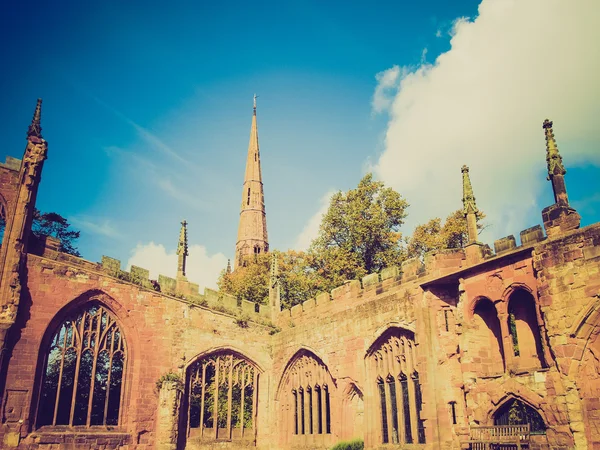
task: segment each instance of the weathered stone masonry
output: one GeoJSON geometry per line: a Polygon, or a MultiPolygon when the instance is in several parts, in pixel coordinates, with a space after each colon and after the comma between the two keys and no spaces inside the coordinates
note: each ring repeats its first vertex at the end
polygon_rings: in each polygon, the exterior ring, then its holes
{"type": "Polygon", "coordinates": [[[477,240],[475,197],[466,166],[462,168],[465,215],[470,224],[467,248],[429,253],[422,262],[416,259],[348,283],[285,311],[280,309],[277,263],[273,263],[269,304],[259,306],[207,289],[202,293],[186,279],[187,236],[182,223],[177,278],[148,279],[148,270],[135,266],[125,273],[117,260],[106,257],[98,264],[61,253],[53,237],[39,243],[27,233],[47,145],[41,137],[41,105],[37,105],[23,162],[10,158],[0,169],[0,204],[7,225],[0,253],[2,266],[0,292],[3,355],[0,368],[1,413],[0,440],[2,448],[41,449],[84,448],[136,449],[217,448],[305,449],[328,448],[342,439],[363,438],[367,448],[459,449],[475,425],[500,425],[521,418],[532,426],[531,448],[588,449],[600,447],[600,223],[579,229],[579,216],[568,204],[562,163],[549,122],[545,122],[549,174],[557,203],[544,210],[544,229],[535,226],[521,232],[519,245],[513,236],[497,240],[493,254],[477,240]]]}

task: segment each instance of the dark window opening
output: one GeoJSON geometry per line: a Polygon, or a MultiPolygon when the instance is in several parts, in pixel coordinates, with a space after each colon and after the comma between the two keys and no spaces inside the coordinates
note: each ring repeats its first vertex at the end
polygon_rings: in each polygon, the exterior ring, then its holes
{"type": "Polygon", "coordinates": [[[380,396],[380,403],[381,407],[382,439],[383,443],[388,443],[389,440],[388,435],[387,414],[385,389],[384,384],[382,380],[378,380],[378,388],[380,396]]]}
{"type": "Polygon", "coordinates": [[[450,405],[450,409],[452,421],[452,424],[457,424],[456,407],[456,402],[450,402],[449,405],[450,405]]]}
{"type": "Polygon", "coordinates": [[[118,425],[120,411],[123,374],[127,353],[124,339],[117,323],[108,310],[98,304],[89,304],[85,310],[73,315],[61,324],[52,338],[46,361],[45,373],[43,377],[37,422],[38,427],[46,425],[91,426],[98,426],[118,425]]]}
{"type": "Polygon", "coordinates": [[[444,309],[443,311],[444,313],[445,327],[445,331],[448,332],[449,332],[450,328],[449,325],[449,311],[448,309],[444,309]]]}
{"type": "Polygon", "coordinates": [[[317,397],[317,416],[318,434],[322,434],[323,427],[322,426],[322,404],[321,391],[319,386],[315,386],[315,394],[317,397]]]}
{"type": "Polygon", "coordinates": [[[301,406],[300,404],[301,411],[301,415],[300,413],[301,419],[301,434],[305,434],[305,404],[304,399],[305,401],[304,392],[302,388],[300,390],[300,398],[301,406]]]}
{"type": "Polygon", "coordinates": [[[298,434],[299,429],[298,424],[298,396],[296,391],[294,389],[293,393],[294,401],[294,423],[295,429],[294,434],[298,434]]]}
{"type": "Polygon", "coordinates": [[[250,198],[251,192],[250,188],[248,188],[247,201],[247,205],[251,204],[250,203],[250,198]]]}
{"type": "Polygon", "coordinates": [[[424,424],[421,418],[422,400],[421,386],[419,380],[419,374],[415,371],[412,376],[414,384],[417,421],[418,443],[423,444],[425,443],[425,439],[424,424]]]}
{"type": "Polygon", "coordinates": [[[392,439],[392,443],[396,444],[399,443],[398,413],[397,406],[396,390],[395,381],[392,377],[387,378],[387,382],[390,394],[391,411],[392,439]]]}
{"type": "Polygon", "coordinates": [[[400,375],[400,381],[402,393],[403,401],[403,409],[405,432],[405,443],[413,443],[411,423],[410,410],[409,397],[408,380],[406,376],[402,372],[400,375]]]}
{"type": "Polygon", "coordinates": [[[511,399],[498,409],[494,416],[494,425],[521,425],[530,424],[530,433],[533,435],[546,435],[546,426],[544,421],[540,414],[533,408],[527,404],[517,399],[511,399]]]}
{"type": "Polygon", "coordinates": [[[312,391],[310,387],[308,387],[307,390],[309,406],[309,434],[313,434],[313,404],[312,391]]]}
{"type": "Polygon", "coordinates": [[[329,434],[331,433],[330,409],[330,394],[328,389],[327,386],[324,386],[325,396],[326,417],[326,433],[329,434]]]}

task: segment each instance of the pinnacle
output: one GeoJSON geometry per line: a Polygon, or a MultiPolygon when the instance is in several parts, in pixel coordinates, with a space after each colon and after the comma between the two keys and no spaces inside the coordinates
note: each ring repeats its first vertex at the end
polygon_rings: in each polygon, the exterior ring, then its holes
{"type": "Polygon", "coordinates": [[[41,124],[41,110],[42,100],[40,97],[37,101],[36,108],[33,116],[32,121],[28,129],[27,137],[36,137],[41,139],[42,137],[41,133],[42,129],[41,124]]]}

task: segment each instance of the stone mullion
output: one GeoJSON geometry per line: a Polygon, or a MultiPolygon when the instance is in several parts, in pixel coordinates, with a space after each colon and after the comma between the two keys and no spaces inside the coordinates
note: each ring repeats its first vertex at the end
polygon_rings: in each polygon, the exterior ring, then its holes
{"type": "Polygon", "coordinates": [[[232,397],[233,365],[233,355],[230,355],[229,381],[228,386],[228,401],[227,424],[227,435],[230,440],[232,436],[231,415],[232,417],[232,397]]]}
{"type": "Polygon", "coordinates": [[[246,377],[248,366],[245,366],[240,369],[241,376],[241,380],[240,384],[241,388],[241,425],[240,434],[243,439],[245,427],[244,419],[245,415],[245,395],[246,381],[246,377]]]}
{"type": "Polygon", "coordinates": [[[106,425],[107,416],[108,412],[108,406],[110,389],[110,385],[112,372],[112,368],[114,352],[114,329],[111,335],[111,340],[109,349],[110,359],[107,381],[107,391],[105,401],[103,424],[106,425]]]}
{"type": "MultiPolygon", "coordinates": [[[[102,310],[99,310],[100,317],[96,316],[97,320],[96,333],[96,342],[92,349],[93,353],[93,359],[91,375],[91,381],[89,391],[88,407],[87,412],[86,425],[90,427],[91,421],[91,413],[94,394],[95,383],[98,353],[98,349],[100,345],[100,336],[101,320],[102,310]]],[[[91,347],[93,333],[94,332],[90,331],[89,343],[91,347]]],[[[93,318],[91,323],[93,326],[93,318]]],[[[108,390],[107,393],[108,396],[108,390]]]]}
{"type": "Polygon", "coordinates": [[[76,366],[74,374],[73,390],[71,407],[69,419],[69,424],[71,427],[73,423],[75,404],[76,396],[78,384],[81,356],[83,352],[84,334],[85,319],[87,315],[88,315],[86,311],[82,316],[81,325],[81,341],[77,353],[76,366]]]}
{"type": "Polygon", "coordinates": [[[320,395],[320,389],[314,389],[313,387],[312,393],[312,397],[313,423],[313,434],[320,434],[319,431],[319,416],[318,403],[317,396],[320,395]]]}
{"type": "Polygon", "coordinates": [[[397,374],[394,378],[395,387],[396,391],[396,405],[399,443],[405,443],[406,441],[404,422],[403,398],[403,394],[401,384],[397,374]]]}
{"type": "Polygon", "coordinates": [[[392,438],[393,427],[392,422],[392,418],[393,412],[391,402],[391,393],[387,379],[383,379],[383,384],[385,396],[386,419],[387,425],[388,443],[392,443],[393,439],[392,438]]]}
{"type": "Polygon", "coordinates": [[[250,370],[253,376],[253,392],[252,415],[252,427],[254,436],[256,439],[257,427],[256,421],[257,417],[257,412],[258,390],[258,375],[256,369],[252,368],[250,370]]]}
{"type": "MultiPolygon", "coordinates": [[[[53,420],[52,424],[56,426],[56,422],[58,410],[58,406],[60,398],[60,391],[62,384],[63,371],[66,352],[67,350],[66,343],[63,343],[61,363],[59,372],[59,376],[55,401],[53,420]]],[[[66,342],[66,334],[64,340],[66,342]]],[[[75,335],[75,329],[74,332],[75,335]]]]}
{"type": "Polygon", "coordinates": [[[213,408],[214,409],[213,416],[213,420],[214,436],[216,440],[218,437],[218,405],[219,383],[220,357],[217,357],[215,364],[215,392],[213,408]]]}

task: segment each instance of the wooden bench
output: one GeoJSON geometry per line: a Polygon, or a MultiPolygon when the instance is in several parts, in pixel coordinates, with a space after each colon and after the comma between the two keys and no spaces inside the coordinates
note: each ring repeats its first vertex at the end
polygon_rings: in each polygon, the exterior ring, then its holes
{"type": "Polygon", "coordinates": [[[472,450],[489,450],[501,448],[504,446],[514,446],[519,450],[525,446],[529,447],[530,435],[530,424],[524,425],[503,425],[475,427],[470,427],[470,437],[468,441],[464,441],[465,444],[470,444],[472,450]]]}

